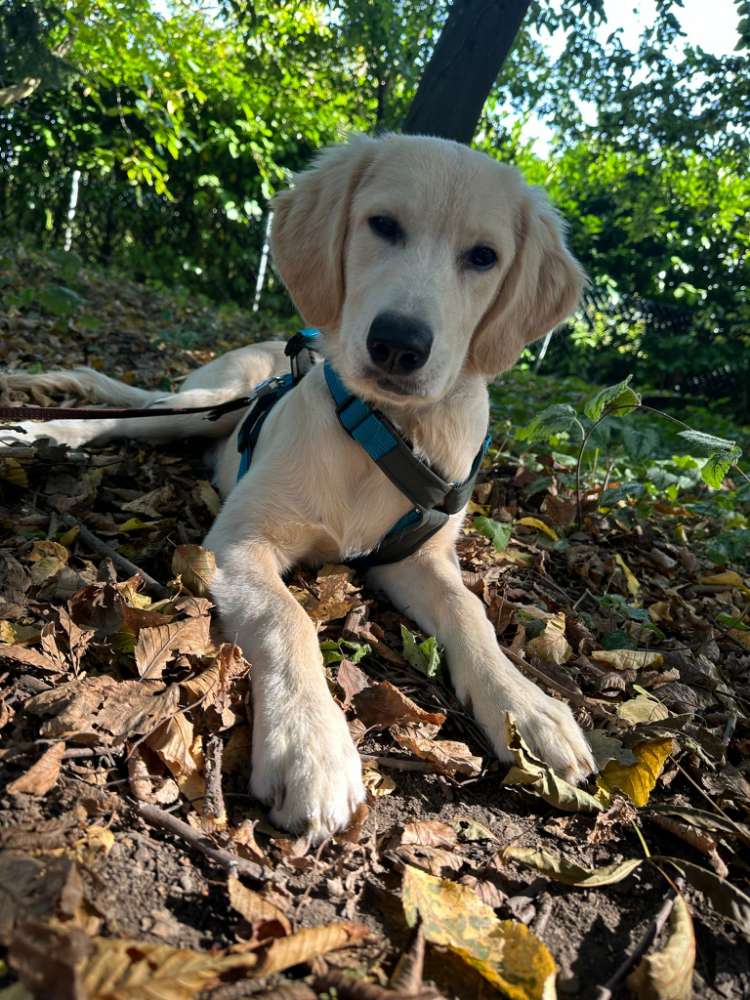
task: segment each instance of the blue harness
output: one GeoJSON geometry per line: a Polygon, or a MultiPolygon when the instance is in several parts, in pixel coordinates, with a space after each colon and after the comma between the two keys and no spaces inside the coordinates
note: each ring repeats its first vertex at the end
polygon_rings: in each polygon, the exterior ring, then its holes
{"type": "MultiPolygon", "coordinates": [[[[364,450],[413,506],[390,530],[374,550],[368,554],[349,561],[351,565],[362,569],[399,561],[414,553],[447,522],[448,518],[462,509],[470,498],[479,469],[490,442],[488,435],[475,458],[468,478],[461,485],[445,480],[416,455],[411,447],[391,421],[378,410],[350,392],[330,363],[324,361],[324,374],[341,426],[364,450]]],[[[260,384],[253,393],[254,405],[242,424],[238,434],[238,449],[241,455],[238,480],[247,472],[264,422],[275,403],[296,385],[315,362],[315,341],[319,334],[316,328],[304,328],[288,342],[285,351],[291,362],[291,373],[273,377],[260,384]]]]}

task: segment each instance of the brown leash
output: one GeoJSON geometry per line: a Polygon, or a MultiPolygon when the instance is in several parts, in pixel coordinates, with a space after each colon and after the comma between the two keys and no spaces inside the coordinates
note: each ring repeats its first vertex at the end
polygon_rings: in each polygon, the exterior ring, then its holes
{"type": "Polygon", "coordinates": [[[144,418],[168,415],[187,415],[206,412],[209,420],[216,420],[225,413],[248,407],[253,401],[255,396],[246,396],[219,404],[207,406],[179,408],[175,407],[149,408],[41,407],[20,405],[14,406],[0,406],[0,421],[13,421],[25,419],[35,421],[78,419],[125,418],[144,418]]]}

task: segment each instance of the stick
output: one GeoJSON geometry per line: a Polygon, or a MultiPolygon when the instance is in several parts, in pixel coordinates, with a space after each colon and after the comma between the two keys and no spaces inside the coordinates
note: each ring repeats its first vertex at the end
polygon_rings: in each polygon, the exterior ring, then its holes
{"type": "Polygon", "coordinates": [[[220,735],[214,733],[209,736],[206,742],[205,769],[206,783],[206,794],[204,802],[204,812],[217,820],[226,821],[226,812],[222,789],[222,767],[223,745],[220,735]]]}
{"type": "Polygon", "coordinates": [[[389,755],[380,755],[360,754],[360,758],[365,762],[371,762],[378,766],[388,769],[434,773],[435,769],[434,765],[428,762],[405,759],[389,755]]]}
{"type": "Polygon", "coordinates": [[[588,700],[584,696],[556,680],[545,672],[529,663],[527,660],[513,652],[510,648],[501,645],[501,649],[509,659],[523,670],[526,670],[539,680],[558,692],[575,705],[580,706],[585,706],[588,700]]]}
{"type": "Polygon", "coordinates": [[[130,575],[138,575],[144,580],[144,589],[152,593],[159,598],[167,598],[171,596],[171,592],[147,573],[97,536],[84,525],[79,523],[69,515],[65,515],[62,519],[63,523],[69,528],[78,527],[81,540],[90,548],[102,555],[109,557],[114,563],[130,575]]]}
{"type": "Polygon", "coordinates": [[[219,866],[234,874],[242,874],[263,881],[265,877],[264,869],[261,865],[242,858],[227,850],[215,847],[206,836],[175,816],[152,804],[137,802],[133,805],[137,812],[148,824],[165,830],[184,840],[194,849],[199,851],[219,866]]]}
{"type": "Polygon", "coordinates": [[[646,932],[636,946],[634,950],[622,963],[604,986],[599,986],[593,1000],[612,1000],[613,992],[631,969],[645,953],[665,925],[674,905],[675,897],[671,895],[664,903],[646,932]]]}

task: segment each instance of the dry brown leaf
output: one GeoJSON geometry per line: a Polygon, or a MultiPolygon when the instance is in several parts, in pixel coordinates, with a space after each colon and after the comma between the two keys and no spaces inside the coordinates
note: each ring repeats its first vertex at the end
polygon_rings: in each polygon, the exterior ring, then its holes
{"type": "Polygon", "coordinates": [[[278,923],[284,935],[289,935],[291,931],[291,924],[286,915],[274,904],[267,899],[260,893],[246,887],[234,876],[230,875],[228,879],[228,891],[230,904],[247,922],[253,926],[260,924],[278,923]]]}
{"type": "Polygon", "coordinates": [[[177,622],[160,626],[140,629],[134,651],[136,666],[140,677],[151,680],[161,678],[164,668],[176,653],[192,653],[200,655],[205,654],[210,646],[210,619],[206,617],[193,617],[177,622]]]}
{"type": "Polygon", "coordinates": [[[177,783],[181,793],[191,802],[205,796],[204,762],[201,736],[195,736],[192,724],[181,711],[165,722],[147,738],[146,744],[155,751],[167,767],[177,783]]]}
{"type": "Polygon", "coordinates": [[[367,726],[382,729],[389,728],[397,723],[427,723],[440,727],[445,720],[445,714],[438,712],[425,711],[387,680],[364,689],[353,698],[353,703],[358,716],[367,726]]]}
{"type": "Polygon", "coordinates": [[[179,688],[176,684],[165,688],[159,681],[118,681],[106,675],[76,679],[29,699],[24,707],[33,715],[51,716],[41,727],[42,736],[86,744],[100,743],[107,745],[119,744],[129,737],[150,732],[179,708],[179,688]]]}
{"type": "Polygon", "coordinates": [[[58,781],[65,747],[65,742],[59,742],[51,745],[36,762],[21,776],[8,784],[6,790],[13,795],[24,793],[41,796],[45,795],[58,781]]]}
{"type": "Polygon", "coordinates": [[[559,665],[566,663],[574,653],[566,638],[566,620],[563,612],[559,612],[548,619],[543,632],[526,643],[526,652],[541,659],[559,665]]]}
{"type": "Polygon", "coordinates": [[[64,673],[67,666],[57,658],[40,651],[17,644],[0,645],[0,659],[5,658],[54,673],[64,673]]]}
{"type": "Polygon", "coordinates": [[[349,947],[363,943],[370,935],[370,930],[362,925],[343,922],[328,925],[302,929],[294,934],[273,941],[259,956],[259,961],[253,975],[263,976],[286,969],[292,966],[308,962],[314,958],[342,948],[349,947]]]}
{"type": "Polygon", "coordinates": [[[229,728],[237,722],[237,716],[232,709],[232,703],[241,693],[236,690],[237,682],[248,676],[250,666],[243,656],[240,647],[230,643],[224,643],[220,648],[214,663],[199,674],[180,683],[182,690],[186,694],[191,705],[199,701],[203,709],[213,708],[219,716],[222,728],[229,728]]]}
{"type": "Polygon", "coordinates": [[[430,847],[413,844],[400,846],[394,850],[393,854],[403,863],[422,870],[439,877],[460,870],[466,860],[464,856],[440,847],[430,847]]]}
{"type": "Polygon", "coordinates": [[[400,725],[395,725],[389,730],[398,743],[421,759],[430,762],[439,773],[451,776],[463,775],[474,777],[480,774],[483,766],[482,758],[472,755],[468,746],[462,742],[449,740],[437,740],[428,735],[424,727],[400,725]]]}
{"type": "Polygon", "coordinates": [[[683,896],[678,893],[669,920],[667,941],[662,949],[645,956],[627,980],[628,986],[639,1000],[689,1000],[692,996],[692,983],[696,949],[696,943],[690,911],[683,896]]]}
{"type": "Polygon", "coordinates": [[[452,825],[436,820],[417,820],[404,825],[400,840],[401,845],[416,845],[430,847],[452,847],[457,843],[458,837],[456,830],[452,825]]]}
{"type": "Polygon", "coordinates": [[[179,797],[179,789],[174,779],[161,776],[155,776],[151,774],[145,759],[137,747],[131,753],[127,761],[129,785],[132,793],[137,800],[160,805],[174,803],[179,797]]]}
{"type": "Polygon", "coordinates": [[[216,561],[214,553],[199,545],[191,544],[184,544],[176,547],[172,560],[172,572],[181,578],[183,585],[194,595],[205,598],[209,595],[211,582],[216,570],[216,561]]]}
{"type": "Polygon", "coordinates": [[[323,622],[333,621],[343,618],[362,601],[358,589],[352,582],[354,574],[350,566],[338,565],[325,565],[318,573],[316,580],[317,597],[312,599],[308,597],[304,602],[305,609],[313,620],[323,622]]]}
{"type": "Polygon", "coordinates": [[[343,658],[339,664],[336,675],[336,682],[343,689],[344,697],[341,707],[346,711],[350,706],[355,696],[370,686],[370,680],[364,672],[350,660],[343,658]]]}

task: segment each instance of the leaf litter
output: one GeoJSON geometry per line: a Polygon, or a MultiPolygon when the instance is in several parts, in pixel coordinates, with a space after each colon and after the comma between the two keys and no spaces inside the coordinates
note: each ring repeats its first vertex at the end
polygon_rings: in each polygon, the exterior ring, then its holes
{"type": "MultiPolygon", "coordinates": [[[[640,494],[626,490],[605,509],[585,499],[583,527],[576,526],[576,501],[550,454],[543,488],[532,470],[499,460],[483,474],[459,547],[466,583],[479,596],[513,662],[556,697],[568,697],[591,737],[601,774],[577,789],[533,757],[512,718],[506,719],[513,764],[496,763],[486,739],[453,696],[439,645],[371,593],[346,566],[294,574],[290,587],[318,626],[331,692],[344,710],[362,755],[370,803],[349,832],[315,852],[270,826],[264,809],[247,795],[251,748],[251,664],[219,636],[210,597],[213,556],[200,547],[219,502],[189,446],[157,451],[129,443],[75,452],[42,441],[4,455],[0,520],[0,764],[4,791],[0,821],[0,936],[6,956],[0,996],[225,997],[238,982],[271,991],[305,978],[314,997],[334,983],[342,998],[364,977],[381,998],[411,995],[541,997],[593,995],[632,957],[612,996],[739,998],[750,993],[750,886],[745,858],[750,839],[749,688],[750,579],[741,565],[711,563],[690,541],[697,528],[676,504],[653,502],[647,520],[635,521],[628,513],[640,494]],[[409,952],[410,925],[427,941],[424,971],[400,994],[388,976],[409,952]],[[138,801],[180,819],[193,838],[144,823],[138,801]],[[670,897],[672,913],[642,955],[637,945],[670,897]],[[215,806],[217,740],[223,815],[215,806]],[[120,569],[119,555],[143,571],[144,577],[120,569]],[[104,543],[95,551],[82,528],[104,543]]],[[[155,386],[254,334],[234,318],[218,319],[190,349],[163,350],[160,320],[142,305],[143,292],[124,282],[118,294],[133,329],[112,340],[109,355],[97,337],[95,364],[125,379],[155,386]]],[[[5,312],[4,364],[51,365],[92,361],[90,338],[69,319],[39,317],[35,346],[13,333],[15,316],[5,312]]],[[[617,397],[624,413],[634,403],[626,386],[617,397]]]]}

